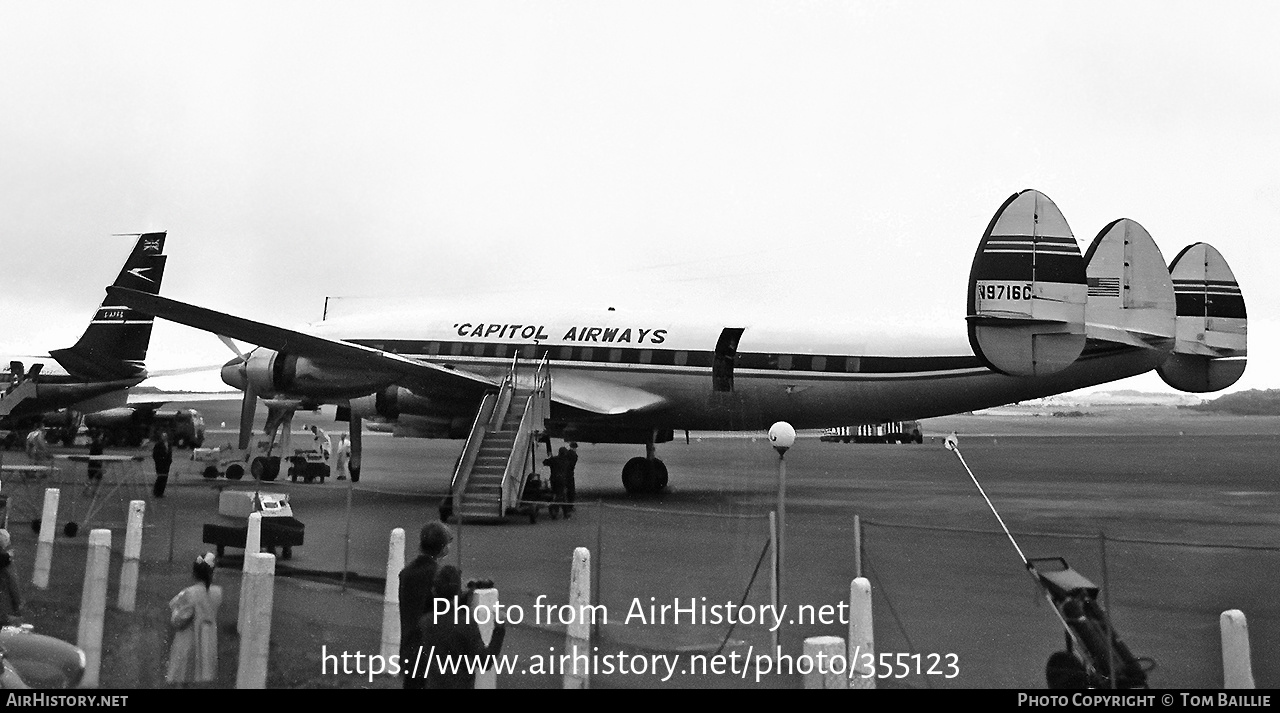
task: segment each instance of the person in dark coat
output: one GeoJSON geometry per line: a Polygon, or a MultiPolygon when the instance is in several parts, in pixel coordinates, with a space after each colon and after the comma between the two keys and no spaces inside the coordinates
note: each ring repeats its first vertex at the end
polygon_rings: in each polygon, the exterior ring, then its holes
{"type": "Polygon", "coordinates": [[[566,469],[566,477],[565,490],[567,506],[564,510],[567,518],[574,508],[573,504],[576,500],[576,491],[575,470],[578,459],[578,455],[577,450],[578,446],[577,442],[570,442],[568,450],[564,452],[567,466],[566,469]]]}
{"type": "MultiPolygon", "coordinates": [[[[102,461],[91,458],[87,464],[87,473],[88,481],[86,484],[86,492],[100,484],[103,476],[103,466],[102,461]]],[[[100,433],[96,431],[92,434],[88,449],[89,456],[99,456],[104,454],[104,444],[100,433]]]]}
{"type": "MultiPolygon", "coordinates": [[[[499,653],[505,637],[505,626],[500,623],[495,624],[490,644],[484,643],[473,613],[465,610],[472,607],[472,591],[462,592],[460,571],[451,564],[441,567],[434,581],[435,599],[446,599],[449,604],[447,611],[437,615],[434,604],[420,619],[423,649],[430,652],[436,661],[447,660],[459,661],[461,656],[481,658],[499,653]]],[[[426,689],[474,689],[476,673],[464,664],[446,672],[440,665],[432,664],[426,679],[426,689]]]]}
{"type": "Polygon", "coordinates": [[[567,504],[567,493],[568,471],[570,464],[567,454],[569,449],[562,446],[555,455],[544,460],[543,464],[548,466],[550,471],[549,480],[549,485],[554,495],[554,503],[547,508],[554,517],[558,508],[564,511],[566,519],[571,515],[567,504]]]}
{"type": "Polygon", "coordinates": [[[156,478],[153,488],[153,495],[157,498],[163,498],[173,457],[173,449],[169,441],[168,431],[161,431],[152,451],[156,474],[156,478]]]}
{"type": "Polygon", "coordinates": [[[425,682],[426,662],[418,660],[422,643],[420,621],[423,615],[430,612],[433,601],[434,582],[437,574],[438,562],[447,552],[453,533],[442,523],[433,521],[424,526],[420,533],[420,554],[399,573],[400,633],[400,653],[404,689],[423,689],[425,682]]]}

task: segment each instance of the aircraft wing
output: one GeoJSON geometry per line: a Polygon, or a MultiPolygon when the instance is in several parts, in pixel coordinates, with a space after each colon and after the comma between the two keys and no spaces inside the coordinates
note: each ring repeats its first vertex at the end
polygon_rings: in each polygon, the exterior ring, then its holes
{"type": "Polygon", "coordinates": [[[199,329],[268,348],[309,358],[358,366],[395,375],[409,384],[453,392],[482,392],[497,385],[484,377],[458,370],[411,359],[377,349],[308,334],[245,319],[131,289],[112,287],[108,289],[109,295],[123,304],[139,311],[199,329]]]}
{"type": "MultiPolygon", "coordinates": [[[[352,364],[396,375],[411,385],[452,392],[482,392],[498,385],[484,377],[455,369],[419,361],[376,349],[264,324],[150,294],[113,286],[107,291],[122,304],[142,312],[224,336],[276,350],[310,358],[352,364]]],[[[665,398],[647,391],[570,373],[555,378],[552,401],[590,413],[613,416],[657,408],[665,404],[665,398]]]]}
{"type": "Polygon", "coordinates": [[[552,400],[570,407],[599,415],[616,416],[659,408],[666,404],[666,399],[649,391],[583,376],[573,371],[558,375],[553,373],[552,400]]]}

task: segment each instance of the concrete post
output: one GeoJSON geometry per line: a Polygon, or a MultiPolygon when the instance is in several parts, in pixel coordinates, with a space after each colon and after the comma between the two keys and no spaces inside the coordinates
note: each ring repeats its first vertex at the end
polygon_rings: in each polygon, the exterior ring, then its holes
{"type": "Polygon", "coordinates": [[[242,624],[236,685],[236,689],[264,689],[266,682],[273,602],[273,592],[275,565],[275,555],[267,553],[251,553],[246,556],[246,561],[242,591],[248,592],[244,602],[246,611],[241,618],[242,624]]]}
{"type": "Polygon", "coordinates": [[[845,660],[845,640],[835,636],[816,636],[805,638],[803,652],[812,667],[807,673],[803,673],[803,689],[848,689],[847,667],[839,663],[845,660]]]}
{"type": "Polygon", "coordinates": [[[405,555],[405,532],[402,527],[391,530],[384,593],[383,620],[382,624],[381,653],[385,660],[389,661],[399,656],[400,638],[400,612],[398,587],[400,572],[404,569],[405,555]]]}
{"type": "Polygon", "coordinates": [[[76,644],[85,652],[86,668],[80,684],[80,688],[98,688],[99,682],[110,557],[111,531],[107,529],[95,529],[90,533],[76,644]]]}
{"type": "Polygon", "coordinates": [[[254,512],[249,515],[247,527],[247,536],[245,546],[245,555],[243,568],[247,567],[248,559],[247,555],[251,553],[258,553],[261,549],[261,523],[262,517],[260,513],[254,512]]]}
{"type": "MultiPolygon", "coordinates": [[[[491,642],[496,623],[496,619],[498,611],[499,593],[496,588],[477,589],[474,595],[472,617],[476,621],[481,634],[482,641],[487,645],[491,642]],[[479,610],[488,610],[488,615],[476,615],[479,610]]],[[[475,689],[496,689],[496,671],[490,667],[477,673],[475,681],[475,689]]]]}
{"type": "Polygon", "coordinates": [[[60,490],[56,488],[46,488],[42,516],[33,574],[33,585],[37,588],[43,590],[48,588],[52,557],[60,490]]]}
{"type": "Polygon", "coordinates": [[[248,516],[247,532],[242,569],[242,574],[240,594],[238,609],[237,630],[241,635],[245,632],[244,625],[245,621],[247,588],[247,579],[250,555],[259,553],[261,549],[261,523],[262,517],[260,513],[254,512],[248,516]]]}
{"type": "Polygon", "coordinates": [[[875,653],[873,629],[871,583],[865,578],[859,577],[852,580],[850,590],[850,608],[848,654],[850,677],[850,688],[859,689],[872,689],[876,688],[875,677],[875,653]]]}
{"type": "Polygon", "coordinates": [[[573,612],[573,620],[567,627],[564,654],[571,657],[564,671],[563,688],[568,689],[589,689],[589,670],[584,670],[582,660],[573,657],[577,654],[590,656],[590,626],[584,615],[588,612],[591,601],[590,580],[590,551],[584,547],[577,547],[573,554],[568,604],[573,612]]]}
{"type": "Polygon", "coordinates": [[[1233,609],[1223,612],[1220,616],[1220,624],[1224,679],[1224,689],[1254,689],[1255,684],[1251,668],[1251,659],[1246,617],[1242,611],[1233,609]]]}
{"type": "Polygon", "coordinates": [[[145,509],[145,501],[133,499],[130,503],[122,568],[119,582],[117,608],[122,611],[131,612],[135,610],[137,586],[145,509]]]}

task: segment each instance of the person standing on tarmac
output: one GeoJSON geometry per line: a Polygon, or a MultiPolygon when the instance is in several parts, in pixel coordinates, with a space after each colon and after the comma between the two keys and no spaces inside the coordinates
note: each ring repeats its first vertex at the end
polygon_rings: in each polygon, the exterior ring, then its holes
{"type": "Polygon", "coordinates": [[[400,623],[400,659],[404,689],[423,689],[426,682],[427,664],[419,658],[427,653],[422,648],[421,617],[431,611],[434,597],[434,584],[440,561],[447,553],[449,544],[454,537],[447,526],[437,520],[424,525],[420,532],[420,555],[400,572],[399,579],[400,623]]]}
{"type": "Polygon", "coordinates": [[[578,442],[569,442],[569,450],[565,452],[566,470],[565,492],[567,505],[564,510],[567,518],[572,511],[576,500],[576,491],[575,470],[578,459],[578,455],[577,450],[578,446],[578,442]]]}
{"type": "Polygon", "coordinates": [[[341,435],[338,447],[336,468],[337,474],[337,480],[346,480],[348,476],[348,467],[351,451],[350,442],[346,433],[341,435]]]}
{"type": "Polygon", "coordinates": [[[104,452],[104,446],[101,434],[95,430],[91,436],[91,440],[87,450],[90,457],[87,464],[87,472],[88,482],[86,483],[85,492],[89,492],[100,484],[103,476],[103,464],[101,460],[94,459],[93,456],[101,456],[104,452]]]}
{"type": "Polygon", "coordinates": [[[548,508],[549,513],[554,517],[558,509],[564,513],[567,520],[571,513],[568,504],[567,486],[568,478],[568,470],[570,466],[569,449],[563,446],[558,449],[557,455],[544,459],[543,464],[549,466],[549,485],[554,495],[554,501],[548,508]]]}
{"type": "Polygon", "coordinates": [[[173,449],[169,441],[169,435],[167,431],[161,430],[153,448],[152,454],[155,466],[156,478],[153,488],[153,497],[158,498],[163,498],[173,457],[173,449]]]}
{"type": "Polygon", "coordinates": [[[311,431],[313,432],[315,449],[321,453],[326,463],[330,460],[332,444],[331,439],[324,430],[315,425],[311,425],[311,431]]]}

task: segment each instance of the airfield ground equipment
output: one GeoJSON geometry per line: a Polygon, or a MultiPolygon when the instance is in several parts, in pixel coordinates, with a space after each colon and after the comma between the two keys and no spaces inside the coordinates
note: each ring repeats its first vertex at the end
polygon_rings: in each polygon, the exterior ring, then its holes
{"type": "Polygon", "coordinates": [[[1066,560],[1060,557],[1029,559],[1027,567],[1037,579],[1065,626],[1066,650],[1051,657],[1046,673],[1051,688],[1114,688],[1123,689],[1146,688],[1149,659],[1139,659],[1120,639],[1104,609],[1097,600],[1099,588],[1067,564],[1066,560]]]}
{"type": "MultiPolygon", "coordinates": [[[[279,475],[282,464],[282,447],[268,438],[260,438],[255,441],[247,451],[242,451],[230,444],[212,448],[193,448],[191,457],[204,478],[209,479],[224,477],[230,480],[241,480],[247,475],[260,481],[269,482],[276,480],[279,475]]],[[[286,474],[294,483],[301,479],[307,483],[318,481],[323,482],[332,475],[328,460],[318,448],[294,448],[293,455],[285,459],[287,466],[286,474]]]]}
{"type": "Polygon", "coordinates": [[[955,453],[1021,559],[1026,569],[1043,591],[1064,629],[1067,650],[1051,654],[1046,667],[1046,678],[1050,688],[1147,688],[1147,671],[1155,664],[1149,659],[1139,659],[1120,641],[1105,611],[1097,600],[1100,588],[1068,566],[1065,559],[1059,557],[1028,559],[964,459],[959,449],[957,436],[953,433],[944,440],[945,448],[955,453]]]}
{"type": "Polygon", "coordinates": [[[832,427],[824,430],[820,438],[822,442],[865,443],[922,443],[923,439],[919,421],[911,420],[832,427]]]}
{"type": "Polygon", "coordinates": [[[278,548],[282,559],[291,559],[293,547],[302,546],[304,539],[304,524],[294,517],[287,494],[226,490],[219,495],[219,522],[206,523],[203,528],[203,542],[216,546],[217,557],[224,557],[226,547],[244,548],[247,541],[249,516],[256,511],[261,514],[261,548],[274,554],[278,548]]]}

